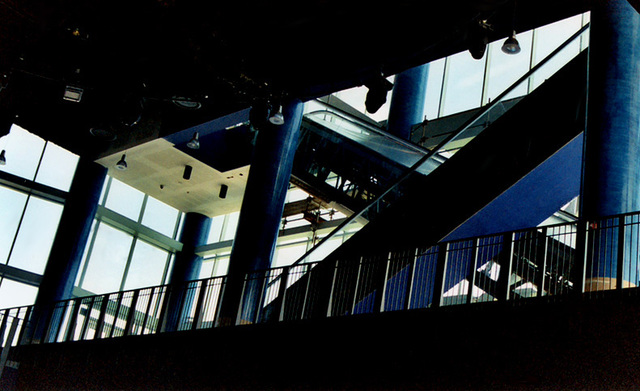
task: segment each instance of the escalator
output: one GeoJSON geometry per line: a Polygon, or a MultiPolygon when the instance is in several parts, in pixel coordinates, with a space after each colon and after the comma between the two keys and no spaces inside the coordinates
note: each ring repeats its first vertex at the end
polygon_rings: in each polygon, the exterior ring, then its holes
{"type": "MultiPolygon", "coordinates": [[[[313,287],[316,299],[306,302],[305,316],[326,316],[327,304],[322,300],[331,296],[330,290],[341,290],[341,286],[352,287],[353,292],[344,292],[354,304],[347,308],[370,307],[379,308],[380,289],[386,282],[377,280],[387,277],[396,278],[404,270],[400,267],[394,275],[379,270],[384,264],[375,260],[404,252],[420,252],[459,230],[488,207],[502,211],[502,221],[521,213],[525,205],[509,205],[513,198],[500,198],[522,183],[527,184],[529,193],[535,193],[554,181],[562,184],[566,176],[575,174],[574,170],[562,170],[569,160],[575,166],[576,154],[585,122],[586,71],[587,53],[583,52],[496,120],[487,121],[491,107],[480,113],[466,125],[461,133],[454,134],[434,148],[441,156],[451,156],[426,175],[415,168],[401,177],[394,186],[381,195],[357,216],[370,222],[321,262],[314,265],[314,282],[306,274],[288,287],[292,292],[304,285],[313,287]],[[463,138],[465,129],[471,129],[478,123],[487,124],[482,132],[476,132],[466,145],[456,147],[455,154],[448,153],[447,146],[463,138]],[[539,183],[522,181],[542,169],[545,180],[539,183]],[[343,269],[340,280],[335,279],[335,267],[339,263],[343,269]],[[363,265],[368,262],[372,266],[367,268],[368,277],[363,278],[363,265]],[[351,281],[368,281],[368,286],[351,281]],[[334,279],[333,287],[325,281],[334,279]]],[[[544,194],[548,204],[565,203],[576,195],[573,188],[566,194],[544,194]]],[[[314,260],[312,250],[295,263],[301,265],[314,260]]],[[[331,313],[337,315],[348,312],[333,303],[331,313]]],[[[526,213],[539,220],[528,227],[536,225],[550,215],[536,216],[526,213]]],[[[466,275],[460,275],[457,281],[450,281],[445,285],[452,286],[465,279],[466,275]]],[[[566,44],[585,32],[586,27],[569,40],[566,44]]],[[[348,222],[335,231],[348,229],[348,222]]],[[[287,302],[287,306],[300,305],[287,302]]]]}

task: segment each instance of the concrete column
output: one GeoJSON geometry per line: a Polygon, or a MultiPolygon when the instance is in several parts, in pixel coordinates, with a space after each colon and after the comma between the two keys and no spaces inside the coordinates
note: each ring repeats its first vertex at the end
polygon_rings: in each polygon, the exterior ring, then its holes
{"type": "Polygon", "coordinates": [[[176,330],[181,313],[185,314],[189,314],[197,296],[194,291],[190,291],[186,290],[188,282],[199,279],[200,272],[202,265],[202,258],[195,253],[195,249],[199,246],[205,245],[208,238],[211,226],[211,218],[198,213],[190,212],[186,213],[180,238],[179,240],[183,245],[182,251],[176,253],[169,284],[171,288],[166,309],[167,313],[164,329],[167,332],[176,330]]]}
{"type": "Polygon", "coordinates": [[[429,68],[429,64],[426,64],[407,70],[395,76],[390,106],[388,122],[388,129],[389,133],[406,140],[410,140],[412,126],[423,121],[425,113],[426,90],[429,68]]]}
{"type": "Polygon", "coordinates": [[[261,294],[262,281],[257,280],[244,286],[245,274],[255,271],[270,268],[280,226],[284,204],[292,169],[294,156],[297,148],[304,104],[298,100],[287,103],[283,108],[285,124],[280,126],[270,124],[259,130],[247,184],[239,218],[238,226],[230,259],[229,271],[221,311],[221,319],[224,324],[231,324],[235,323],[242,293],[244,288],[244,312],[241,316],[241,322],[252,323],[256,321],[254,314],[261,294]]]}
{"type": "Polygon", "coordinates": [[[99,199],[106,176],[107,169],[95,163],[81,158],[78,164],[74,178],[65,204],[36,299],[33,312],[31,317],[32,325],[30,336],[37,340],[41,340],[46,330],[46,322],[51,314],[50,309],[56,301],[67,299],[71,297],[91,228],[99,203],[99,199]]]}
{"type": "MultiPolygon", "coordinates": [[[[582,216],[590,219],[640,210],[640,16],[626,0],[613,0],[594,3],[591,19],[588,119],[585,137],[585,147],[581,198],[582,216]]],[[[606,249],[604,243],[595,243],[592,265],[587,265],[587,278],[599,279],[598,284],[587,281],[587,286],[602,286],[614,287],[617,270],[616,253],[606,249]]],[[[637,265],[625,265],[625,270],[637,269],[637,265]]],[[[617,236],[617,228],[611,228],[613,237],[617,236]]]]}

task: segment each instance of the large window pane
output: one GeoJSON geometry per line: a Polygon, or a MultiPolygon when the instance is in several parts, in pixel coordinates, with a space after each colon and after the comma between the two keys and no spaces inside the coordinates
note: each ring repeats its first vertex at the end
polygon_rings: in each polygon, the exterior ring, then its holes
{"type": "Polygon", "coordinates": [[[221,239],[222,241],[234,239],[238,224],[239,212],[235,212],[228,215],[226,221],[223,231],[223,235],[221,239]]]}
{"type": "Polygon", "coordinates": [[[440,103],[444,73],[445,59],[439,59],[441,60],[434,61],[430,63],[427,83],[425,109],[425,114],[428,119],[434,119],[438,117],[440,109],[440,103]]]}
{"type": "Polygon", "coordinates": [[[300,244],[283,246],[277,248],[272,267],[278,267],[291,265],[292,263],[296,261],[306,253],[307,249],[307,242],[305,242],[300,244]]]}
{"type": "MultiPolygon", "coordinates": [[[[582,15],[579,15],[536,29],[534,33],[534,42],[533,59],[534,65],[538,63],[548,56],[551,52],[557,48],[582,27],[582,15]]],[[[540,85],[548,78],[556,72],[580,52],[581,42],[576,40],[560,54],[544,66],[536,75],[534,79],[534,88],[540,85]]]]}
{"type": "Polygon", "coordinates": [[[139,239],[136,243],[134,253],[127,274],[124,289],[129,290],[145,287],[161,285],[168,257],[168,252],[141,241],[139,239]]]}
{"type": "Polygon", "coordinates": [[[179,211],[176,209],[152,197],[148,197],[143,217],[142,224],[169,237],[173,237],[176,226],[177,219],[179,211]]]}
{"type": "Polygon", "coordinates": [[[141,192],[117,180],[112,178],[106,203],[106,207],[135,221],[138,221],[141,208],[144,198],[144,194],[141,192]]]}
{"type": "Polygon", "coordinates": [[[212,217],[212,221],[207,243],[216,243],[220,241],[221,236],[224,224],[225,216],[221,215],[219,216],[212,217]]]}
{"type": "Polygon", "coordinates": [[[31,305],[34,303],[38,290],[38,288],[4,278],[0,285],[0,309],[10,308],[31,305]]]}
{"type": "MultiPolygon", "coordinates": [[[[533,33],[530,31],[516,36],[521,46],[521,52],[516,55],[509,55],[504,53],[501,49],[504,41],[497,41],[492,43],[488,46],[489,66],[488,84],[487,98],[485,103],[492,101],[530,70],[531,56],[531,49],[533,33]]],[[[528,85],[525,81],[508,96],[513,98],[527,94],[528,85]]]]}
{"type": "Polygon", "coordinates": [[[46,265],[51,247],[56,233],[60,218],[63,209],[62,205],[34,197],[30,197],[16,240],[14,248],[10,256],[9,265],[36,273],[42,274],[46,265]]]}
{"type": "Polygon", "coordinates": [[[27,195],[2,186],[0,186],[0,263],[7,263],[10,250],[16,234],[18,227],[27,199],[27,195]]]}
{"type": "Polygon", "coordinates": [[[27,131],[16,125],[12,125],[10,134],[0,139],[0,147],[6,150],[5,154],[7,162],[5,166],[0,166],[0,171],[4,171],[20,177],[32,180],[34,179],[40,158],[42,154],[45,143],[43,139],[27,131]]]}
{"type": "Polygon", "coordinates": [[[81,288],[97,294],[119,291],[120,287],[133,238],[129,235],[105,224],[100,224],[93,248],[86,266],[86,272],[82,281],[81,288]]]}
{"type": "Polygon", "coordinates": [[[78,160],[78,156],[50,142],[46,144],[41,164],[36,177],[36,182],[40,183],[65,191],[69,190],[74,175],[78,160]]]}
{"type": "Polygon", "coordinates": [[[464,51],[448,58],[448,73],[446,77],[443,101],[443,115],[448,115],[479,107],[481,103],[486,56],[481,60],[477,60],[473,59],[468,51],[464,51]]]}

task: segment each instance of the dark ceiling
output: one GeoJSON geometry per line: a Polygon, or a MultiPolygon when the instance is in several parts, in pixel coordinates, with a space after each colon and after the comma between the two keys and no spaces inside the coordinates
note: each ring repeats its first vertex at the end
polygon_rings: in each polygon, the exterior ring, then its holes
{"type": "MultiPolygon", "coordinates": [[[[92,158],[112,153],[154,138],[161,137],[251,106],[266,99],[296,98],[307,99],[362,84],[382,74],[386,76],[467,48],[470,32],[480,19],[486,19],[493,28],[490,39],[502,39],[513,29],[513,0],[403,0],[374,2],[359,0],[192,1],[170,0],[0,0],[0,73],[3,89],[0,93],[0,115],[3,123],[13,122],[76,153],[92,158]],[[84,91],[80,102],[65,101],[62,97],[67,86],[79,87],[84,91]],[[198,110],[181,108],[171,102],[176,96],[202,105],[198,110]]],[[[516,7],[515,28],[520,31],[551,22],[589,9],[588,0],[519,0],[516,7]]]]}

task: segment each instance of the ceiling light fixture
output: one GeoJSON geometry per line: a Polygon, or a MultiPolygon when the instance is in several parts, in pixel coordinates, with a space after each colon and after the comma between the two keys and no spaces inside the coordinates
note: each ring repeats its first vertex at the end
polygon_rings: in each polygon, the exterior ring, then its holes
{"type": "Polygon", "coordinates": [[[6,165],[6,161],[5,150],[3,149],[0,153],[0,165],[6,165]]]}
{"type": "Polygon", "coordinates": [[[82,88],[69,85],[65,87],[65,90],[63,96],[64,100],[76,103],[78,103],[81,101],[84,90],[82,88]]]}
{"type": "Polygon", "coordinates": [[[185,165],[184,171],[183,174],[183,179],[188,180],[190,180],[192,172],[193,167],[189,165],[185,165]]]}
{"type": "Polygon", "coordinates": [[[507,38],[503,45],[501,50],[505,53],[510,55],[514,55],[520,53],[521,49],[519,43],[516,38],[516,34],[515,30],[514,30],[509,38],[507,38]]]}
{"type": "Polygon", "coordinates": [[[200,149],[199,134],[198,132],[195,132],[192,138],[186,145],[188,148],[193,149],[200,149]]]}
{"type": "Polygon", "coordinates": [[[282,111],[282,106],[280,105],[277,112],[273,114],[269,117],[269,122],[273,124],[278,126],[283,125],[285,121],[284,118],[282,111]]]}
{"type": "Polygon", "coordinates": [[[123,154],[120,160],[115,164],[116,169],[123,171],[127,169],[128,167],[126,160],[126,154],[123,154]]]}
{"type": "Polygon", "coordinates": [[[183,109],[194,110],[200,109],[203,106],[200,102],[192,100],[188,98],[184,97],[174,96],[171,100],[174,104],[175,105],[183,109]]]}
{"type": "Polygon", "coordinates": [[[220,190],[219,194],[219,198],[224,199],[225,199],[227,194],[228,188],[229,187],[225,184],[222,184],[220,190]]]}

